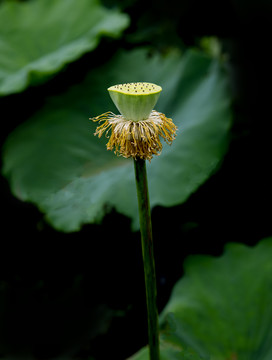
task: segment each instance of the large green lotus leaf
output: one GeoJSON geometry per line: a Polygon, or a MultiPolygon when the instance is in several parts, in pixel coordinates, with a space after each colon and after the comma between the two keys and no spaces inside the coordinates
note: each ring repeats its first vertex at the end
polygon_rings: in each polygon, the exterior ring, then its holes
{"type": "MultiPolygon", "coordinates": [[[[204,359],[217,360],[272,360],[272,261],[272,237],[260,242],[256,247],[252,248],[239,244],[228,244],[225,253],[219,258],[204,256],[191,256],[185,263],[185,275],[175,286],[169,301],[160,317],[161,325],[162,353],[164,354],[165,343],[171,348],[180,349],[180,359],[183,359],[183,349],[191,348],[204,359]]],[[[130,360],[148,360],[147,349],[143,349],[135,355],[130,360]]],[[[167,359],[172,360],[177,358],[169,355],[167,359]]]]}
{"type": "Polygon", "coordinates": [[[11,134],[5,145],[4,158],[4,174],[8,177],[14,194],[21,199],[36,203],[56,229],[67,231],[77,231],[83,223],[98,222],[109,208],[115,207],[117,211],[131,217],[135,228],[138,220],[137,202],[134,178],[133,160],[116,157],[114,153],[106,150],[106,138],[100,139],[93,136],[97,124],[88,120],[88,116],[95,116],[109,110],[116,111],[107,92],[107,87],[117,83],[140,81],[153,82],[162,85],[163,91],[157,104],[156,109],[173,118],[179,129],[177,137],[171,147],[165,144],[162,154],[154,158],[147,167],[149,180],[151,206],[158,204],[169,206],[183,202],[214,172],[227,148],[231,114],[228,78],[220,63],[216,60],[196,51],[189,51],[183,56],[176,52],[168,54],[165,58],[158,55],[151,57],[142,48],[128,52],[121,51],[102,67],[95,69],[88,75],[83,83],[72,88],[65,94],[48,100],[43,109],[11,134]]]}
{"type": "Polygon", "coordinates": [[[29,85],[44,81],[47,77],[57,72],[66,64],[78,58],[83,54],[95,48],[103,35],[117,37],[128,24],[128,16],[117,11],[107,9],[100,5],[99,0],[34,0],[27,2],[6,1],[0,7],[0,96],[21,91],[29,85]]]}
{"type": "MultiPolygon", "coordinates": [[[[165,342],[161,342],[160,353],[160,360],[200,360],[204,359],[202,358],[198,355],[197,354],[185,349],[184,350],[182,346],[172,345],[171,343],[165,342]]],[[[129,358],[128,360],[149,360],[149,352],[147,348],[144,348],[135,355],[129,358]]]]}
{"type": "MultiPolygon", "coordinates": [[[[191,349],[189,349],[185,346],[179,340],[174,342],[172,338],[176,338],[176,335],[167,336],[163,335],[160,338],[160,360],[204,360],[204,358],[200,357],[196,352],[191,349]]],[[[129,358],[128,360],[149,360],[149,352],[147,347],[145,347],[129,358]]]]}
{"type": "Polygon", "coordinates": [[[177,325],[176,332],[181,339],[189,346],[193,348],[203,356],[209,354],[212,360],[268,360],[272,358],[272,263],[272,238],[268,238],[259,243],[254,249],[240,244],[229,244],[223,256],[218,258],[203,256],[190,257],[185,265],[185,277],[176,284],[169,302],[164,310],[162,317],[169,312],[174,313],[177,325]]]}

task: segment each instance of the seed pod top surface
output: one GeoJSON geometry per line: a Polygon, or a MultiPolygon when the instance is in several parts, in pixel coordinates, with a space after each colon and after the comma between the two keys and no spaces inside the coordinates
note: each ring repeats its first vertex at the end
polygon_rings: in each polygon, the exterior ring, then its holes
{"type": "Polygon", "coordinates": [[[136,95],[146,95],[160,93],[162,90],[162,88],[156,84],[144,82],[137,82],[133,83],[128,83],[115,85],[108,88],[109,91],[113,91],[125,94],[136,95]]]}

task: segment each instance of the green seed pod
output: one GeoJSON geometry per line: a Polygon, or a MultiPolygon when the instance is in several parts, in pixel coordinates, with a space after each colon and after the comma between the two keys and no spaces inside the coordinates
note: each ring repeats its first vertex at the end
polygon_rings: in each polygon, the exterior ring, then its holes
{"type": "Polygon", "coordinates": [[[160,86],[150,83],[144,82],[137,82],[135,83],[130,83],[115,85],[108,88],[108,90],[112,100],[121,114],[128,120],[135,121],[139,121],[143,120],[148,119],[157,101],[162,90],[160,86]]]}

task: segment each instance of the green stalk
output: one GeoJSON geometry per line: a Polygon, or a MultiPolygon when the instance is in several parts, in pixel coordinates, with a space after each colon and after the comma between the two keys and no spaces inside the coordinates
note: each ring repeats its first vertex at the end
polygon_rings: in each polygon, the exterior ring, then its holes
{"type": "Polygon", "coordinates": [[[134,161],[135,174],[137,191],[139,212],[140,226],[141,234],[142,252],[145,276],[146,298],[147,305],[148,325],[149,349],[150,360],[159,360],[159,337],[158,314],[156,300],[157,295],[156,282],[155,267],[153,246],[151,218],[146,169],[146,161],[139,158],[134,161]]]}

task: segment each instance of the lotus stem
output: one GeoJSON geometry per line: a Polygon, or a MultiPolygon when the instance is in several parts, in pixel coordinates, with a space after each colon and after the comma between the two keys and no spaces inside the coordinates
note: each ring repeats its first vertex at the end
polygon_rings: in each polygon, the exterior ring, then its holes
{"type": "Polygon", "coordinates": [[[153,245],[152,230],[151,216],[149,200],[148,187],[146,169],[146,161],[139,158],[134,160],[135,175],[137,192],[140,224],[141,238],[143,262],[145,278],[146,298],[147,308],[148,324],[149,354],[150,360],[160,360],[159,349],[159,336],[158,313],[156,300],[157,296],[155,266],[153,245]]]}

